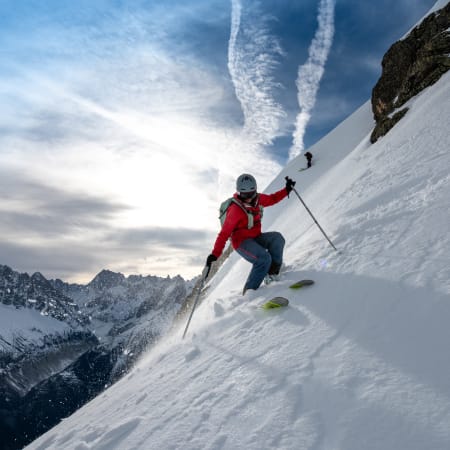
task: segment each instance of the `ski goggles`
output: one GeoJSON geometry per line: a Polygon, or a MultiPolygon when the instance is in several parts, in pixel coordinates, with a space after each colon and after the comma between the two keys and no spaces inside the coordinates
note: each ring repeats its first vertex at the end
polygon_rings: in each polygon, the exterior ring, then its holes
{"type": "Polygon", "coordinates": [[[251,191],[249,192],[240,192],[239,195],[241,199],[246,200],[252,199],[256,197],[257,192],[255,191],[251,191]]]}

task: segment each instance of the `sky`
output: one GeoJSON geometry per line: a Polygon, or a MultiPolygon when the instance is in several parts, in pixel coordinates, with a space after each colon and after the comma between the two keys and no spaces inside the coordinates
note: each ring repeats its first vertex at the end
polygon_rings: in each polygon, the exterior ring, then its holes
{"type": "Polygon", "coordinates": [[[96,0],[64,1],[0,0],[0,262],[20,271],[41,272],[46,277],[86,283],[104,268],[128,274],[193,277],[199,274],[219,229],[218,204],[233,193],[237,176],[247,171],[255,175],[262,191],[287,162],[319,140],[370,97],[372,88],[381,74],[381,58],[391,44],[401,37],[433,6],[435,0],[365,1],[352,0],[288,1],[256,0],[140,1],[96,0]]]}

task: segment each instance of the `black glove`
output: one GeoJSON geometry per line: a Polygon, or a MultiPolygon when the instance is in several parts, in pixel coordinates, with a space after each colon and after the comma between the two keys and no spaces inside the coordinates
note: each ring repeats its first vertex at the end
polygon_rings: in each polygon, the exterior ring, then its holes
{"type": "Polygon", "coordinates": [[[217,257],[215,255],[211,254],[207,257],[206,264],[206,266],[210,267],[212,263],[213,261],[214,263],[217,259],[217,257]]]}
{"type": "Polygon", "coordinates": [[[207,257],[206,264],[207,270],[206,272],[205,279],[207,278],[211,269],[211,264],[217,260],[217,258],[215,255],[211,254],[207,257]]]}
{"type": "Polygon", "coordinates": [[[285,177],[286,183],[286,188],[288,195],[292,190],[296,183],[296,182],[291,179],[287,176],[285,177]]]}

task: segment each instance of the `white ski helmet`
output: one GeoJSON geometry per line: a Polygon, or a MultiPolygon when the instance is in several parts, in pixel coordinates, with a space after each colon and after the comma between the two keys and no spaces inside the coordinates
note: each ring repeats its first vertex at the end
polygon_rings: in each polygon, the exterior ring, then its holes
{"type": "Polygon", "coordinates": [[[240,193],[241,195],[244,194],[252,194],[256,193],[257,188],[257,184],[255,179],[252,175],[248,174],[242,174],[237,178],[236,183],[236,191],[240,193]]]}

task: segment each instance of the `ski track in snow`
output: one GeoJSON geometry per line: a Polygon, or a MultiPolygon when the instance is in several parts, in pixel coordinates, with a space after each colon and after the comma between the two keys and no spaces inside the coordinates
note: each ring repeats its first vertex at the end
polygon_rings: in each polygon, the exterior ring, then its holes
{"type": "Polygon", "coordinates": [[[196,310],[186,340],[180,340],[184,323],[147,355],[130,374],[29,446],[31,450],[58,449],[212,449],[399,450],[448,450],[450,443],[450,366],[447,347],[450,340],[449,206],[450,192],[448,169],[450,165],[448,122],[450,114],[450,73],[411,102],[409,111],[390,133],[372,146],[367,143],[372,123],[368,103],[310,150],[320,155],[320,163],[299,174],[299,159],[290,163],[269,189],[282,185],[285,174],[297,179],[298,190],[340,251],[334,253],[295,196],[265,212],[265,229],[279,229],[287,239],[285,271],[281,282],[262,287],[243,300],[240,294],[249,266],[234,253],[210,282],[206,297],[196,310]],[[272,296],[289,296],[290,307],[265,312],[257,306],[272,296]],[[306,278],[315,279],[316,285],[290,292],[288,284],[306,278]]]}

